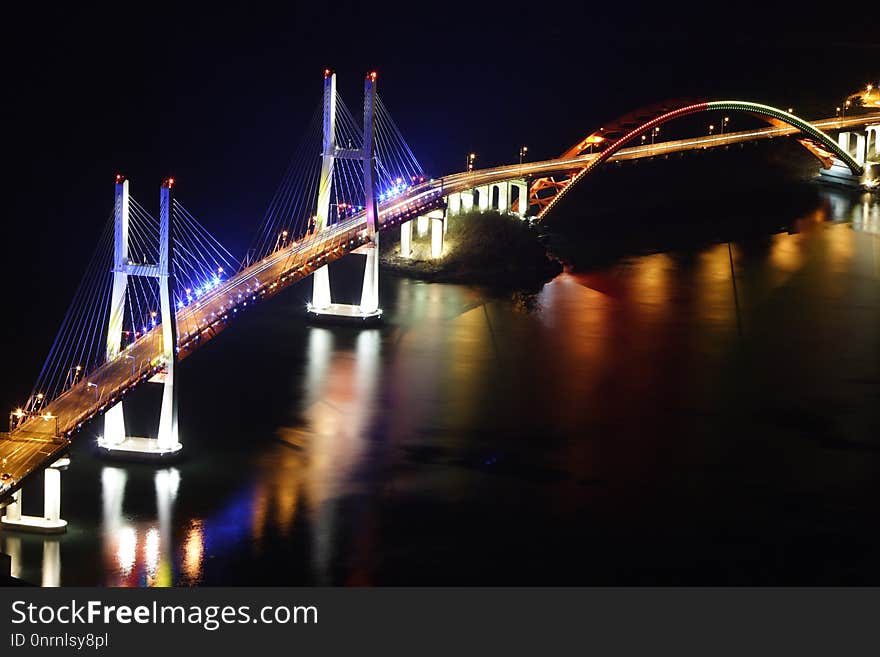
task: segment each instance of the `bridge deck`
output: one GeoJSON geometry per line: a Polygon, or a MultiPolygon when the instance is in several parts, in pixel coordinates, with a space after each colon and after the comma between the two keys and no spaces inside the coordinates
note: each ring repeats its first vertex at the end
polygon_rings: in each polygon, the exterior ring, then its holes
{"type": "MultiPolygon", "coordinates": [[[[0,502],[4,501],[29,478],[59,458],[68,447],[70,438],[84,423],[116,402],[129,390],[146,380],[162,368],[161,324],[153,328],[123,350],[117,358],[103,365],[40,410],[51,419],[30,418],[14,432],[0,435],[0,473],[11,473],[14,483],[0,492],[0,502]],[[57,438],[48,438],[43,422],[57,422],[57,438]]],[[[268,296],[309,275],[316,269],[355,250],[366,242],[364,215],[360,214],[328,228],[313,239],[289,246],[250,266],[177,313],[181,359],[222,330],[230,316],[258,299],[268,296]]],[[[383,229],[441,205],[443,195],[507,179],[555,174],[578,171],[594,158],[595,154],[571,158],[540,161],[454,174],[416,186],[402,197],[380,205],[379,224],[383,229]]],[[[610,161],[653,157],[687,150],[718,147],[747,141],[795,134],[797,130],[789,126],[772,127],[621,149],[610,161]]],[[[819,129],[832,130],[880,123],[880,113],[839,119],[825,119],[812,123],[819,129]]]]}
{"type": "MultiPolygon", "coordinates": [[[[452,193],[508,179],[545,176],[578,172],[599,155],[594,153],[570,158],[562,158],[496,167],[449,175],[443,178],[444,193],[452,193]]],[[[797,129],[786,124],[744,131],[659,142],[622,149],[610,158],[609,162],[657,157],[673,153],[722,147],[755,140],[790,136],[799,133],[797,129]]],[[[815,121],[811,124],[824,131],[858,127],[880,123],[880,113],[873,113],[841,119],[832,118],[815,121]]]]}

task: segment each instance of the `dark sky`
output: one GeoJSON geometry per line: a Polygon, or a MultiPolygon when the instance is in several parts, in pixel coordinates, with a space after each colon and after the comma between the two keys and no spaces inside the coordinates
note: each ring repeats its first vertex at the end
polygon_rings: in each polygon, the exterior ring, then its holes
{"type": "Polygon", "coordinates": [[[38,354],[17,354],[10,365],[31,381],[57,326],[98,233],[111,210],[114,174],[121,170],[132,180],[132,194],[148,207],[154,207],[160,178],[172,173],[179,181],[176,196],[239,256],[249,241],[320,96],[322,70],[329,65],[339,73],[339,88],[351,108],[359,107],[364,72],[378,69],[381,95],[431,176],[460,169],[466,151],[477,151],[480,166],[515,160],[519,145],[528,144],[533,157],[555,155],[608,119],[639,106],[672,97],[732,96],[786,106],[827,105],[879,74],[880,48],[869,20],[812,20],[760,6],[754,10],[721,4],[680,12],[663,5],[607,3],[604,9],[544,2],[362,4],[315,1],[304,5],[256,2],[179,7],[179,3],[120,4],[99,9],[72,2],[58,8],[37,3],[5,13],[3,24],[6,176],[4,286],[18,320],[4,326],[4,343],[15,339],[24,326],[46,345],[38,354]]]}

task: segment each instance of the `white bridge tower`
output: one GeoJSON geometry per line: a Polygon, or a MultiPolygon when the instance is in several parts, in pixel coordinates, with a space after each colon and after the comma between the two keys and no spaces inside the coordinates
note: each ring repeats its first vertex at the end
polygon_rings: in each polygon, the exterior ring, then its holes
{"type": "Polygon", "coordinates": [[[379,261],[378,207],[376,202],[375,183],[375,148],[376,72],[371,72],[365,77],[364,96],[363,143],[360,149],[340,148],[336,142],[336,73],[326,69],[324,77],[323,116],[323,143],[321,177],[319,181],[315,229],[316,233],[329,229],[330,205],[335,159],[359,160],[363,162],[363,183],[365,195],[366,235],[367,242],[358,249],[366,258],[360,305],[332,303],[328,265],[324,265],[314,272],[312,301],[308,306],[309,313],[322,318],[356,319],[365,320],[379,318],[382,313],[378,299],[379,261]]]}
{"type": "Polygon", "coordinates": [[[106,411],[104,432],[98,447],[115,456],[135,458],[162,459],[176,454],[182,447],[178,434],[178,401],[174,383],[177,352],[176,312],[171,303],[171,290],[173,286],[173,274],[171,265],[173,254],[172,190],[174,182],[173,177],[164,181],[160,189],[159,240],[159,264],[142,264],[129,262],[129,181],[117,175],[114,212],[114,254],[113,283],[107,336],[106,357],[107,363],[119,358],[130,358],[121,347],[126,294],[129,276],[140,276],[158,279],[160,303],[163,375],[154,378],[163,383],[163,391],[157,438],[128,437],[126,431],[122,399],[106,411]]]}

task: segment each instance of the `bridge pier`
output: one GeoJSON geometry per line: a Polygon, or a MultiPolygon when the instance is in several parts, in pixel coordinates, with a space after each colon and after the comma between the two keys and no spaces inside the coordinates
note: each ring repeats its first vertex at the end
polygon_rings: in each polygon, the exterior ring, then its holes
{"type": "Polygon", "coordinates": [[[425,236],[428,232],[430,226],[428,217],[423,215],[417,217],[417,236],[421,238],[425,236]]]}
{"type": "Polygon", "coordinates": [[[474,188],[478,195],[478,207],[481,212],[485,212],[491,208],[491,187],[487,185],[485,186],[474,188]]]}
{"type": "Polygon", "coordinates": [[[461,213],[468,213],[472,211],[474,207],[474,197],[473,190],[468,190],[460,194],[460,205],[461,213]]]}
{"type": "Polygon", "coordinates": [[[865,131],[857,130],[842,131],[838,134],[837,143],[839,147],[853,158],[855,162],[864,168],[864,173],[860,176],[854,174],[847,164],[835,157],[830,169],[820,169],[820,178],[824,181],[849,187],[873,186],[880,177],[880,163],[867,161],[870,152],[872,143],[876,149],[878,131],[880,126],[876,125],[866,126],[865,131]]]}
{"type": "Polygon", "coordinates": [[[498,199],[497,210],[502,213],[506,212],[509,208],[510,182],[506,181],[497,185],[498,193],[498,199]]]}
{"type": "Polygon", "coordinates": [[[319,309],[323,309],[328,308],[331,304],[332,297],[329,278],[329,268],[327,264],[314,271],[313,275],[313,283],[312,306],[319,309]]]}
{"type": "Polygon", "coordinates": [[[412,257],[412,220],[404,222],[400,226],[400,251],[401,257],[408,258],[412,257]]]}
{"type": "Polygon", "coordinates": [[[867,139],[866,146],[866,155],[869,156],[874,153],[875,158],[879,155],[878,150],[878,143],[880,143],[880,125],[872,125],[866,127],[866,135],[867,139]]]}
{"type": "Polygon", "coordinates": [[[515,180],[509,181],[510,189],[510,198],[509,205],[512,209],[513,197],[512,191],[516,189],[518,193],[517,197],[518,205],[516,214],[522,218],[527,217],[529,206],[529,187],[527,182],[524,180],[515,180]]]}
{"type": "MultiPolygon", "coordinates": [[[[472,211],[475,207],[482,212],[494,209],[502,213],[512,212],[523,218],[527,215],[529,203],[529,193],[528,184],[525,179],[514,179],[488,185],[475,187],[461,192],[451,193],[447,196],[447,216],[454,216],[472,211]],[[517,200],[518,206],[516,213],[512,211],[513,201],[517,200]],[[497,203],[494,201],[496,190],[498,195],[497,203]],[[513,198],[516,191],[516,199],[513,198]]],[[[428,231],[428,223],[419,224],[420,228],[419,236],[423,236],[428,231]]]]}
{"type": "Polygon", "coordinates": [[[70,462],[69,457],[63,457],[44,470],[44,512],[43,517],[24,515],[22,511],[22,493],[21,488],[14,493],[12,502],[6,507],[4,516],[0,521],[4,530],[49,534],[57,534],[66,532],[68,521],[61,519],[61,470],[66,469],[70,462]]]}
{"type": "Polygon", "coordinates": [[[374,242],[366,246],[366,257],[362,290],[361,301],[359,308],[362,315],[366,317],[374,316],[381,313],[379,306],[379,294],[378,290],[379,272],[379,239],[377,233],[374,237],[374,242]]]}
{"type": "Polygon", "coordinates": [[[430,221],[431,229],[431,258],[436,259],[442,257],[443,252],[445,228],[446,223],[444,210],[435,210],[425,215],[425,219],[430,221]]]}
{"type": "Polygon", "coordinates": [[[460,214],[462,210],[462,193],[452,193],[447,196],[447,212],[448,216],[454,216],[460,214]]]}

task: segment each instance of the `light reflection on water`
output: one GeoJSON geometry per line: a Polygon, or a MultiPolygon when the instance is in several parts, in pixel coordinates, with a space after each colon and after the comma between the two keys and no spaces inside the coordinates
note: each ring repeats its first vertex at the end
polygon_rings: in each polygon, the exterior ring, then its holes
{"type": "MultiPolygon", "coordinates": [[[[180,484],[180,472],[174,467],[157,469],[154,474],[156,515],[154,521],[133,519],[125,514],[126,485],[128,478],[125,467],[104,466],[101,471],[103,522],[101,529],[105,567],[108,573],[113,573],[115,578],[106,583],[113,586],[169,586],[173,584],[173,560],[172,515],[180,484]]],[[[186,572],[198,572],[190,565],[186,572]]]]}
{"type": "MultiPolygon", "coordinates": [[[[203,440],[196,457],[173,467],[99,465],[100,509],[76,509],[70,536],[46,540],[0,532],[0,547],[12,556],[13,574],[47,585],[95,583],[122,586],[161,586],[248,581],[249,568],[278,573],[276,583],[381,583],[386,551],[412,561],[421,549],[466,553],[469,538],[449,532],[421,542],[411,516],[397,529],[394,516],[376,509],[388,496],[466,509],[494,500],[495,508],[530,494],[568,522],[589,505],[616,512],[643,506],[646,488],[665,486],[670,472],[657,464],[705,458],[704,451],[724,449],[706,440],[670,446],[669,435],[701,434],[728,380],[738,376],[744,336],[760,359],[776,359],[765,385],[793,392],[778,403],[796,404],[818,394],[858,397],[860,381],[876,377],[876,284],[880,276],[880,201],[841,192],[824,192],[827,203],[793,223],[792,229],[749,244],[710,244],[692,253],[659,253],[625,258],[601,270],[561,274],[524,306],[473,288],[396,279],[385,328],[357,331],[300,326],[290,356],[276,364],[290,370],[288,403],[271,433],[243,436],[254,449],[234,451],[233,439],[203,440]],[[784,349],[768,336],[785,320],[798,323],[784,349]],[[817,346],[830,336],[846,338],[851,349],[844,354],[817,346]],[[102,555],[95,571],[79,568],[90,550],[102,555]],[[61,569],[68,540],[84,543],[61,569]],[[606,482],[599,493],[573,482],[606,482]],[[826,391],[825,368],[839,384],[826,391]]],[[[85,478],[88,467],[77,468],[84,456],[64,476],[85,478]]],[[[861,427],[865,421],[847,417],[848,426],[861,427]]]]}

